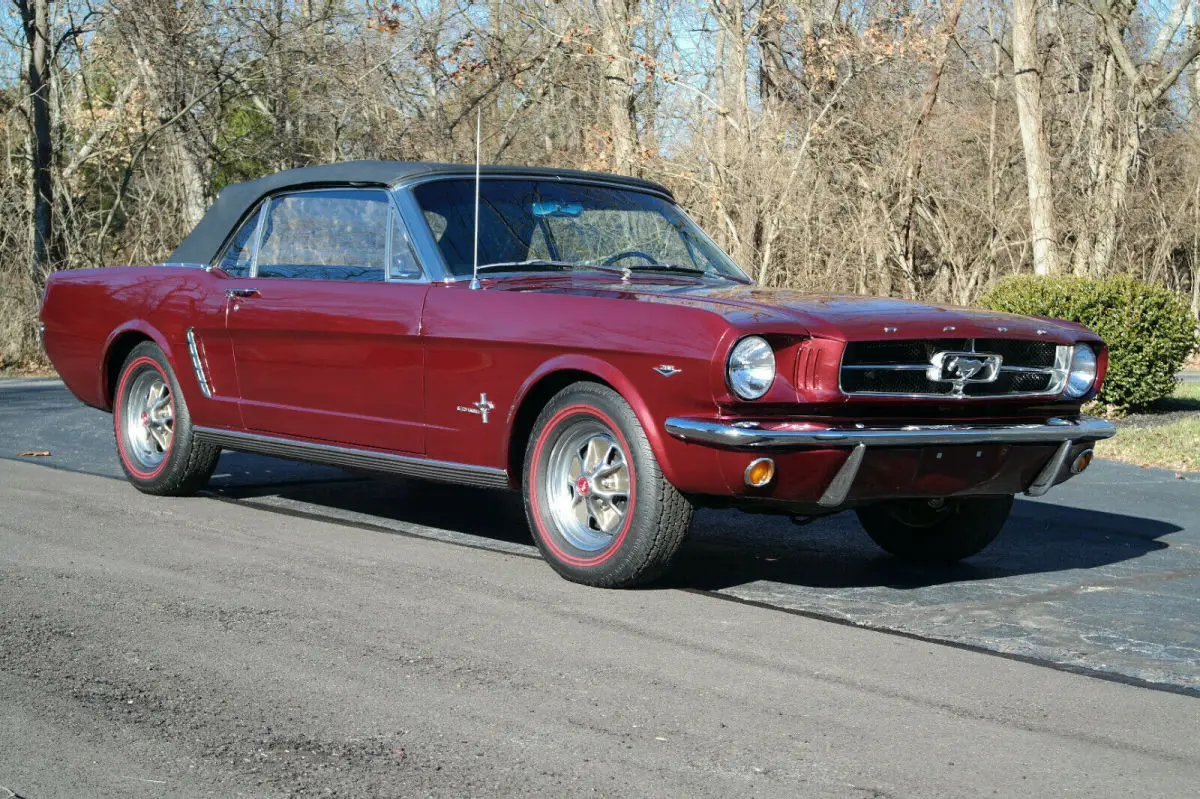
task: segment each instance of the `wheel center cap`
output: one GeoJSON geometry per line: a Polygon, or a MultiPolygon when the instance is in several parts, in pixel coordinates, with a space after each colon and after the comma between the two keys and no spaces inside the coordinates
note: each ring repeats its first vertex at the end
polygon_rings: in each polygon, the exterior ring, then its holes
{"type": "Polygon", "coordinates": [[[576,482],[575,486],[578,494],[585,497],[591,492],[591,486],[590,482],[586,476],[581,476],[576,482]]]}

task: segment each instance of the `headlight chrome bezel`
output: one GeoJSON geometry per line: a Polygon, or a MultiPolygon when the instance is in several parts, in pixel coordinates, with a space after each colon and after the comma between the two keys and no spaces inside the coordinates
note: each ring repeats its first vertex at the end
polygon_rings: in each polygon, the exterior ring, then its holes
{"type": "Polygon", "coordinates": [[[751,401],[759,399],[769,392],[778,374],[774,349],[766,339],[758,335],[749,335],[740,339],[730,350],[726,359],[725,372],[726,384],[735,397],[742,400],[751,401]]]}
{"type": "Polygon", "coordinates": [[[1074,399],[1079,399],[1085,396],[1094,388],[1099,370],[1099,356],[1093,347],[1086,343],[1077,343],[1074,347],[1064,392],[1067,397],[1074,399]]]}

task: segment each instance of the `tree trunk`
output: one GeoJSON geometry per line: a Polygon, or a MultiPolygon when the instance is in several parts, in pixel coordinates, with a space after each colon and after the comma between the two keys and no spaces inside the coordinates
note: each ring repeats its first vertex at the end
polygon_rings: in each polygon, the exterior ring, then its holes
{"type": "Polygon", "coordinates": [[[1058,272],[1058,243],[1052,187],[1050,159],[1043,123],[1043,110],[1041,94],[1041,67],[1037,43],[1037,0],[1013,0],[1013,49],[1015,94],[1025,159],[1033,244],[1034,271],[1041,276],[1058,272]]]}
{"type": "MultiPolygon", "coordinates": [[[[53,152],[52,141],[50,83],[51,47],[49,0],[33,0],[18,4],[29,52],[27,76],[29,92],[29,141],[31,189],[31,244],[29,256],[29,306],[35,309],[40,302],[47,276],[53,267],[54,207],[52,169],[53,152]]],[[[22,333],[21,350],[30,354],[36,347],[36,332],[31,320],[22,333]]]]}
{"type": "MultiPolygon", "coordinates": [[[[1194,62],[1188,70],[1187,85],[1192,107],[1191,111],[1192,115],[1200,114],[1200,62],[1194,62]]],[[[1189,18],[1189,37],[1192,42],[1200,41],[1200,0],[1196,0],[1190,5],[1189,18]]]]}
{"type": "Polygon", "coordinates": [[[900,266],[906,280],[907,296],[916,297],[921,293],[917,274],[915,232],[917,196],[923,165],[923,151],[922,144],[924,132],[932,118],[949,52],[950,42],[955,33],[964,0],[957,0],[948,10],[941,31],[943,40],[921,98],[917,117],[911,129],[906,157],[906,172],[898,204],[903,215],[902,236],[902,258],[900,266]]]}
{"type": "Polygon", "coordinates": [[[602,90],[612,138],[614,167],[617,172],[628,173],[636,171],[636,148],[637,140],[634,109],[632,46],[632,18],[640,0],[593,0],[601,26],[604,86],[602,90]]]}
{"type": "Polygon", "coordinates": [[[1139,145],[1138,122],[1133,121],[1113,156],[1113,162],[1107,190],[1099,199],[1097,216],[1092,220],[1095,231],[1087,273],[1097,277],[1105,276],[1110,270],[1127,193],[1130,176],[1139,145]]]}
{"type": "Polygon", "coordinates": [[[162,128],[161,136],[165,143],[164,150],[176,173],[173,183],[179,191],[181,230],[186,233],[201,220],[209,204],[209,145],[191,110],[198,101],[192,70],[199,68],[205,56],[202,43],[197,41],[199,23],[207,9],[203,4],[189,2],[161,3],[156,0],[131,0],[118,9],[118,26],[150,97],[153,109],[162,128]],[[182,66],[185,59],[193,63],[191,69],[182,66]]]}

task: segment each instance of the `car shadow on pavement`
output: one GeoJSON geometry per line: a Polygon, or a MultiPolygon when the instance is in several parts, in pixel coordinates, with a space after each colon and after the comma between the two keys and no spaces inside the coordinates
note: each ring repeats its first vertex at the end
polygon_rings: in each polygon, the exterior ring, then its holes
{"type": "Polygon", "coordinates": [[[519,495],[507,492],[400,479],[364,478],[276,485],[232,486],[221,489],[220,496],[241,500],[272,498],[272,505],[286,507],[288,503],[300,503],[305,506],[318,506],[334,519],[352,517],[360,522],[364,516],[411,525],[415,525],[512,543],[533,544],[519,495]]]}
{"type": "MultiPolygon", "coordinates": [[[[1094,568],[1137,558],[1169,546],[1159,539],[1182,530],[1178,525],[1156,520],[1018,499],[1002,535],[983,553],[958,564],[931,566],[909,564],[884,553],[865,535],[852,512],[839,513],[799,527],[785,517],[748,514],[737,511],[699,510],[687,539],[662,587],[716,590],[763,580],[816,588],[883,587],[913,589],[941,584],[1094,568]]],[[[226,487],[218,493],[232,499],[269,502],[272,507],[299,509],[346,521],[384,520],[501,542],[533,545],[519,494],[406,480],[366,478],[226,487]]]]}
{"type": "Polygon", "coordinates": [[[1181,530],[1177,525],[1156,520],[1018,499],[1000,537],[980,555],[952,565],[926,565],[909,563],[886,554],[869,539],[852,512],[841,513],[798,528],[783,519],[727,512],[701,512],[667,582],[672,587],[717,590],[762,580],[818,588],[886,587],[896,589],[917,589],[934,585],[1096,568],[1134,559],[1169,546],[1161,538],[1181,530]]]}

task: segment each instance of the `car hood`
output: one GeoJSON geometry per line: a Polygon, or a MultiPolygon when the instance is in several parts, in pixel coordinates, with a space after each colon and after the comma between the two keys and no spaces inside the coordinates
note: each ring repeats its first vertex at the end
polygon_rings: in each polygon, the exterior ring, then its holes
{"type": "MultiPolygon", "coordinates": [[[[910,338],[948,338],[1025,337],[1064,343],[1096,338],[1084,327],[1071,322],[905,300],[847,295],[811,294],[793,290],[729,284],[710,281],[635,280],[629,283],[606,282],[605,286],[573,286],[568,292],[619,296],[630,300],[699,308],[721,315],[734,325],[764,331],[780,326],[818,337],[842,340],[871,340],[885,337],[910,338]]],[[[556,280],[549,280],[534,290],[563,290],[556,280]]]]}

